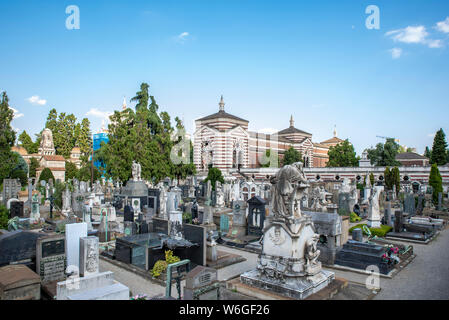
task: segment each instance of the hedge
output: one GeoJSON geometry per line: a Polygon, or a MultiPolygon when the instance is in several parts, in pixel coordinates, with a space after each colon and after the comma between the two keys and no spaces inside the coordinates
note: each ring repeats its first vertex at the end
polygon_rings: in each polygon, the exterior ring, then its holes
{"type": "MultiPolygon", "coordinates": [[[[379,228],[369,228],[370,231],[373,236],[381,237],[385,237],[385,235],[393,229],[391,226],[385,225],[381,225],[381,227],[379,228]]],[[[349,233],[352,234],[352,231],[357,228],[359,228],[363,230],[362,227],[367,224],[359,224],[355,226],[354,226],[349,229],[349,233]]]]}

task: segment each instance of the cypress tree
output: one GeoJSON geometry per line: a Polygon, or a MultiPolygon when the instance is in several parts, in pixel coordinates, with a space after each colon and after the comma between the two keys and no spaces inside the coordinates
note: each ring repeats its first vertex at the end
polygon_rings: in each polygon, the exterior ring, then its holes
{"type": "Polygon", "coordinates": [[[432,199],[434,204],[437,205],[438,203],[438,193],[443,192],[442,183],[442,179],[441,175],[437,166],[437,164],[432,164],[432,165],[429,177],[429,185],[432,186],[433,191],[432,194],[432,199]]]}
{"type": "Polygon", "coordinates": [[[443,130],[444,129],[441,129],[437,131],[434,140],[431,154],[431,158],[430,162],[431,164],[444,165],[447,163],[447,143],[445,139],[445,134],[443,130]]]}

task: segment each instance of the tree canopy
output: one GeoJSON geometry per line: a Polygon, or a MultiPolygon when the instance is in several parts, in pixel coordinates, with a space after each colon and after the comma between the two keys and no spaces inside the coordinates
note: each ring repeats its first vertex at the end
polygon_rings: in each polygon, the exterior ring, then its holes
{"type": "Polygon", "coordinates": [[[371,149],[367,149],[368,157],[373,165],[378,166],[399,166],[402,164],[396,160],[396,156],[399,152],[400,146],[396,142],[394,138],[388,138],[384,144],[378,143],[375,148],[371,149]]]}
{"type": "Polygon", "coordinates": [[[1,96],[0,105],[0,181],[10,176],[12,170],[16,167],[18,159],[17,155],[11,151],[11,147],[15,145],[16,135],[15,131],[11,128],[11,121],[13,120],[13,116],[14,112],[9,105],[9,100],[6,92],[2,92],[1,96]]]}
{"type": "Polygon", "coordinates": [[[213,167],[209,169],[208,174],[204,182],[210,181],[211,182],[212,190],[215,190],[216,181],[218,181],[222,183],[224,183],[224,178],[222,174],[221,170],[215,167],[213,167]]]}
{"type": "Polygon", "coordinates": [[[351,144],[347,138],[345,141],[329,148],[328,157],[329,155],[329,160],[326,166],[329,167],[358,167],[360,158],[356,156],[356,153],[352,144],[351,144]]]}
{"type": "MultiPolygon", "coordinates": [[[[126,181],[131,177],[131,166],[134,159],[141,164],[141,178],[156,183],[167,177],[174,178],[174,177],[183,178],[187,175],[193,174],[195,169],[191,161],[185,161],[181,163],[173,163],[172,158],[178,156],[190,154],[187,160],[192,159],[191,144],[187,143],[175,130],[171,125],[169,113],[165,112],[159,112],[159,107],[154,97],[148,94],[149,85],[142,82],[140,89],[130,101],[137,101],[135,113],[131,108],[121,111],[115,111],[110,118],[110,123],[108,127],[108,144],[102,143],[101,148],[95,152],[95,160],[99,160],[106,177],[126,181]],[[187,147],[173,149],[177,144],[182,144],[187,147]]],[[[178,131],[184,129],[181,121],[177,118],[176,125],[178,131]]]]}
{"type": "Polygon", "coordinates": [[[82,155],[81,159],[84,163],[88,161],[88,156],[92,147],[92,139],[90,129],[90,122],[86,117],[78,124],[76,117],[72,114],[60,113],[58,116],[58,112],[54,108],[50,110],[45,127],[50,129],[52,132],[54,145],[56,150],[56,154],[61,155],[68,159],[72,150],[75,146],[81,147],[80,148],[82,155]]]}
{"type": "Polygon", "coordinates": [[[49,168],[44,168],[41,173],[39,177],[39,182],[43,180],[47,182],[50,180],[48,179],[52,179],[54,183],[56,181],[53,174],[49,168]]]}
{"type": "Polygon", "coordinates": [[[39,144],[40,143],[33,142],[31,138],[25,130],[19,135],[18,140],[20,142],[20,146],[24,147],[27,150],[28,154],[35,154],[38,152],[39,144]]]}
{"type": "Polygon", "coordinates": [[[285,152],[283,160],[283,166],[292,164],[296,162],[303,162],[302,156],[301,152],[298,151],[292,147],[291,147],[285,152]]]}

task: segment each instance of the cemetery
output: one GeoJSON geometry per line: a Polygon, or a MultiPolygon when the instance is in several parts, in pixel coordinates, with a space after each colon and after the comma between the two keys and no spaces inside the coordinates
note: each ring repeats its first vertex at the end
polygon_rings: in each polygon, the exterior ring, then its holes
{"type": "MultiPolygon", "coordinates": [[[[37,154],[15,147],[27,173],[18,178],[9,173],[1,180],[0,211],[0,300],[217,300],[365,300],[397,298],[394,292],[410,293],[409,286],[422,287],[412,292],[422,296],[429,287],[439,294],[448,296],[449,290],[440,288],[440,283],[447,283],[447,257],[449,209],[449,166],[412,155],[403,155],[396,158],[405,161],[413,156],[424,164],[407,166],[394,158],[377,165],[371,162],[377,149],[366,149],[358,159],[352,151],[353,160],[350,165],[324,167],[321,160],[335,161],[335,149],[353,146],[335,136],[317,146],[329,153],[320,160],[308,133],[294,127],[293,115],[289,127],[279,132],[283,146],[278,148],[281,154],[270,166],[249,165],[250,151],[256,159],[260,150],[253,145],[267,140],[248,131],[248,121],[226,113],[222,96],[219,112],[198,120],[194,141],[180,149],[185,136],[178,136],[165,113],[158,114],[153,95],[148,102],[148,85],[143,83],[137,97],[136,114],[124,103],[122,110],[110,116],[109,132],[104,132],[103,141],[86,141],[97,146],[84,152],[77,146],[63,148],[61,134],[49,119],[36,144],[37,154]],[[254,139],[250,143],[241,137],[254,139]]],[[[400,148],[390,137],[382,147],[400,148]]],[[[176,130],[184,130],[182,121],[176,117],[176,130]]]]}

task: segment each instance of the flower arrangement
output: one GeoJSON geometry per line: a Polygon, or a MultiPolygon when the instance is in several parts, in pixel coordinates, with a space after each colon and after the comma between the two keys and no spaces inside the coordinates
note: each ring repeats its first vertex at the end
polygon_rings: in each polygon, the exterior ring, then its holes
{"type": "Polygon", "coordinates": [[[130,300],[149,300],[149,296],[145,294],[139,294],[137,295],[136,295],[130,298],[130,300]]]}

